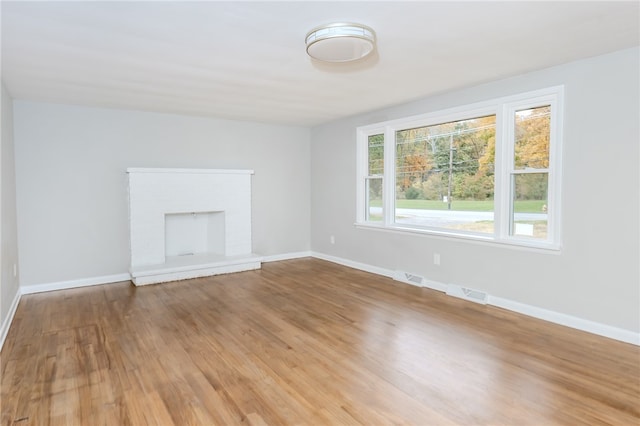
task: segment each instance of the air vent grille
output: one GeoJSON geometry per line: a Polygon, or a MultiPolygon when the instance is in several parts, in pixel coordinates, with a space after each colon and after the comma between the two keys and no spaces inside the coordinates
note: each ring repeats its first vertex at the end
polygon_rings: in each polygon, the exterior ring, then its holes
{"type": "Polygon", "coordinates": [[[407,272],[401,271],[395,271],[393,278],[398,281],[417,286],[423,287],[425,283],[425,278],[419,275],[413,274],[407,272]]]}
{"type": "Polygon", "coordinates": [[[481,291],[468,288],[460,286],[449,284],[447,288],[446,294],[452,296],[482,304],[487,304],[488,300],[488,293],[481,291]]]}

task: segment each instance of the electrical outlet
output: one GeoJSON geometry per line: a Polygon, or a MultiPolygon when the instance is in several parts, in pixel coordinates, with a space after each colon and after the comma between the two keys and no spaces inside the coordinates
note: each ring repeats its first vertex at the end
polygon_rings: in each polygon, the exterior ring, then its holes
{"type": "Polygon", "coordinates": [[[330,237],[330,242],[331,244],[335,244],[335,238],[332,234],[330,237]]]}
{"type": "Polygon", "coordinates": [[[441,257],[439,253],[434,253],[433,256],[433,261],[434,265],[439,266],[441,261],[441,257]]]}

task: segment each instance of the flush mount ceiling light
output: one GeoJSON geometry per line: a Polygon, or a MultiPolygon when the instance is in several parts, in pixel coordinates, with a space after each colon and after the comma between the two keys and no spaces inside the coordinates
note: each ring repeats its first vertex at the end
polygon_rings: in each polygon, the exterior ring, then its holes
{"type": "Polygon", "coordinates": [[[354,61],[365,57],[374,51],[375,43],[375,32],[371,28],[361,24],[349,23],[332,23],[312,29],[307,35],[305,40],[307,53],[313,58],[321,61],[332,62],[345,62],[354,61]]]}

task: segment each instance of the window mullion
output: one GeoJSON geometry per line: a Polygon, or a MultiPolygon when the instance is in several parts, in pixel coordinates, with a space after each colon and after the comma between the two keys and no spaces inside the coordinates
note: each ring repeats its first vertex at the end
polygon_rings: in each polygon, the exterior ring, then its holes
{"type": "Polygon", "coordinates": [[[367,135],[360,130],[357,135],[357,143],[356,148],[357,160],[356,171],[358,179],[356,189],[356,204],[357,222],[365,222],[367,217],[366,211],[367,207],[365,194],[366,188],[366,181],[368,174],[368,168],[367,166],[368,158],[367,135]]]}
{"type": "Polygon", "coordinates": [[[509,221],[511,209],[511,171],[514,165],[509,161],[513,154],[513,125],[509,119],[509,112],[507,107],[504,106],[497,111],[496,118],[495,166],[495,178],[494,209],[495,232],[498,239],[505,239],[509,234],[509,221]]]}
{"type": "Polygon", "coordinates": [[[391,226],[395,221],[395,177],[396,173],[395,168],[395,132],[393,128],[389,126],[386,126],[384,134],[384,167],[383,190],[383,216],[385,226],[391,226]]]}
{"type": "Polygon", "coordinates": [[[549,153],[549,174],[548,201],[551,207],[548,211],[548,225],[550,241],[555,244],[559,244],[560,226],[560,218],[561,210],[560,205],[561,201],[560,194],[560,186],[562,171],[562,155],[561,146],[563,123],[562,124],[564,105],[563,92],[559,91],[552,100],[551,105],[550,140],[549,153]]]}

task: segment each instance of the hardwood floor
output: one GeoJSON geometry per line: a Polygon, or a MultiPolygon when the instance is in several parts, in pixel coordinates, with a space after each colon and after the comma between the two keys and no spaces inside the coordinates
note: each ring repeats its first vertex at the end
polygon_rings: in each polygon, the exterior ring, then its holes
{"type": "Polygon", "coordinates": [[[312,258],[263,264],[263,270],[143,287],[123,283],[23,296],[1,355],[2,425],[141,425],[328,424],[502,425],[593,424],[640,425],[640,348],[494,308],[472,303],[312,258]]]}

